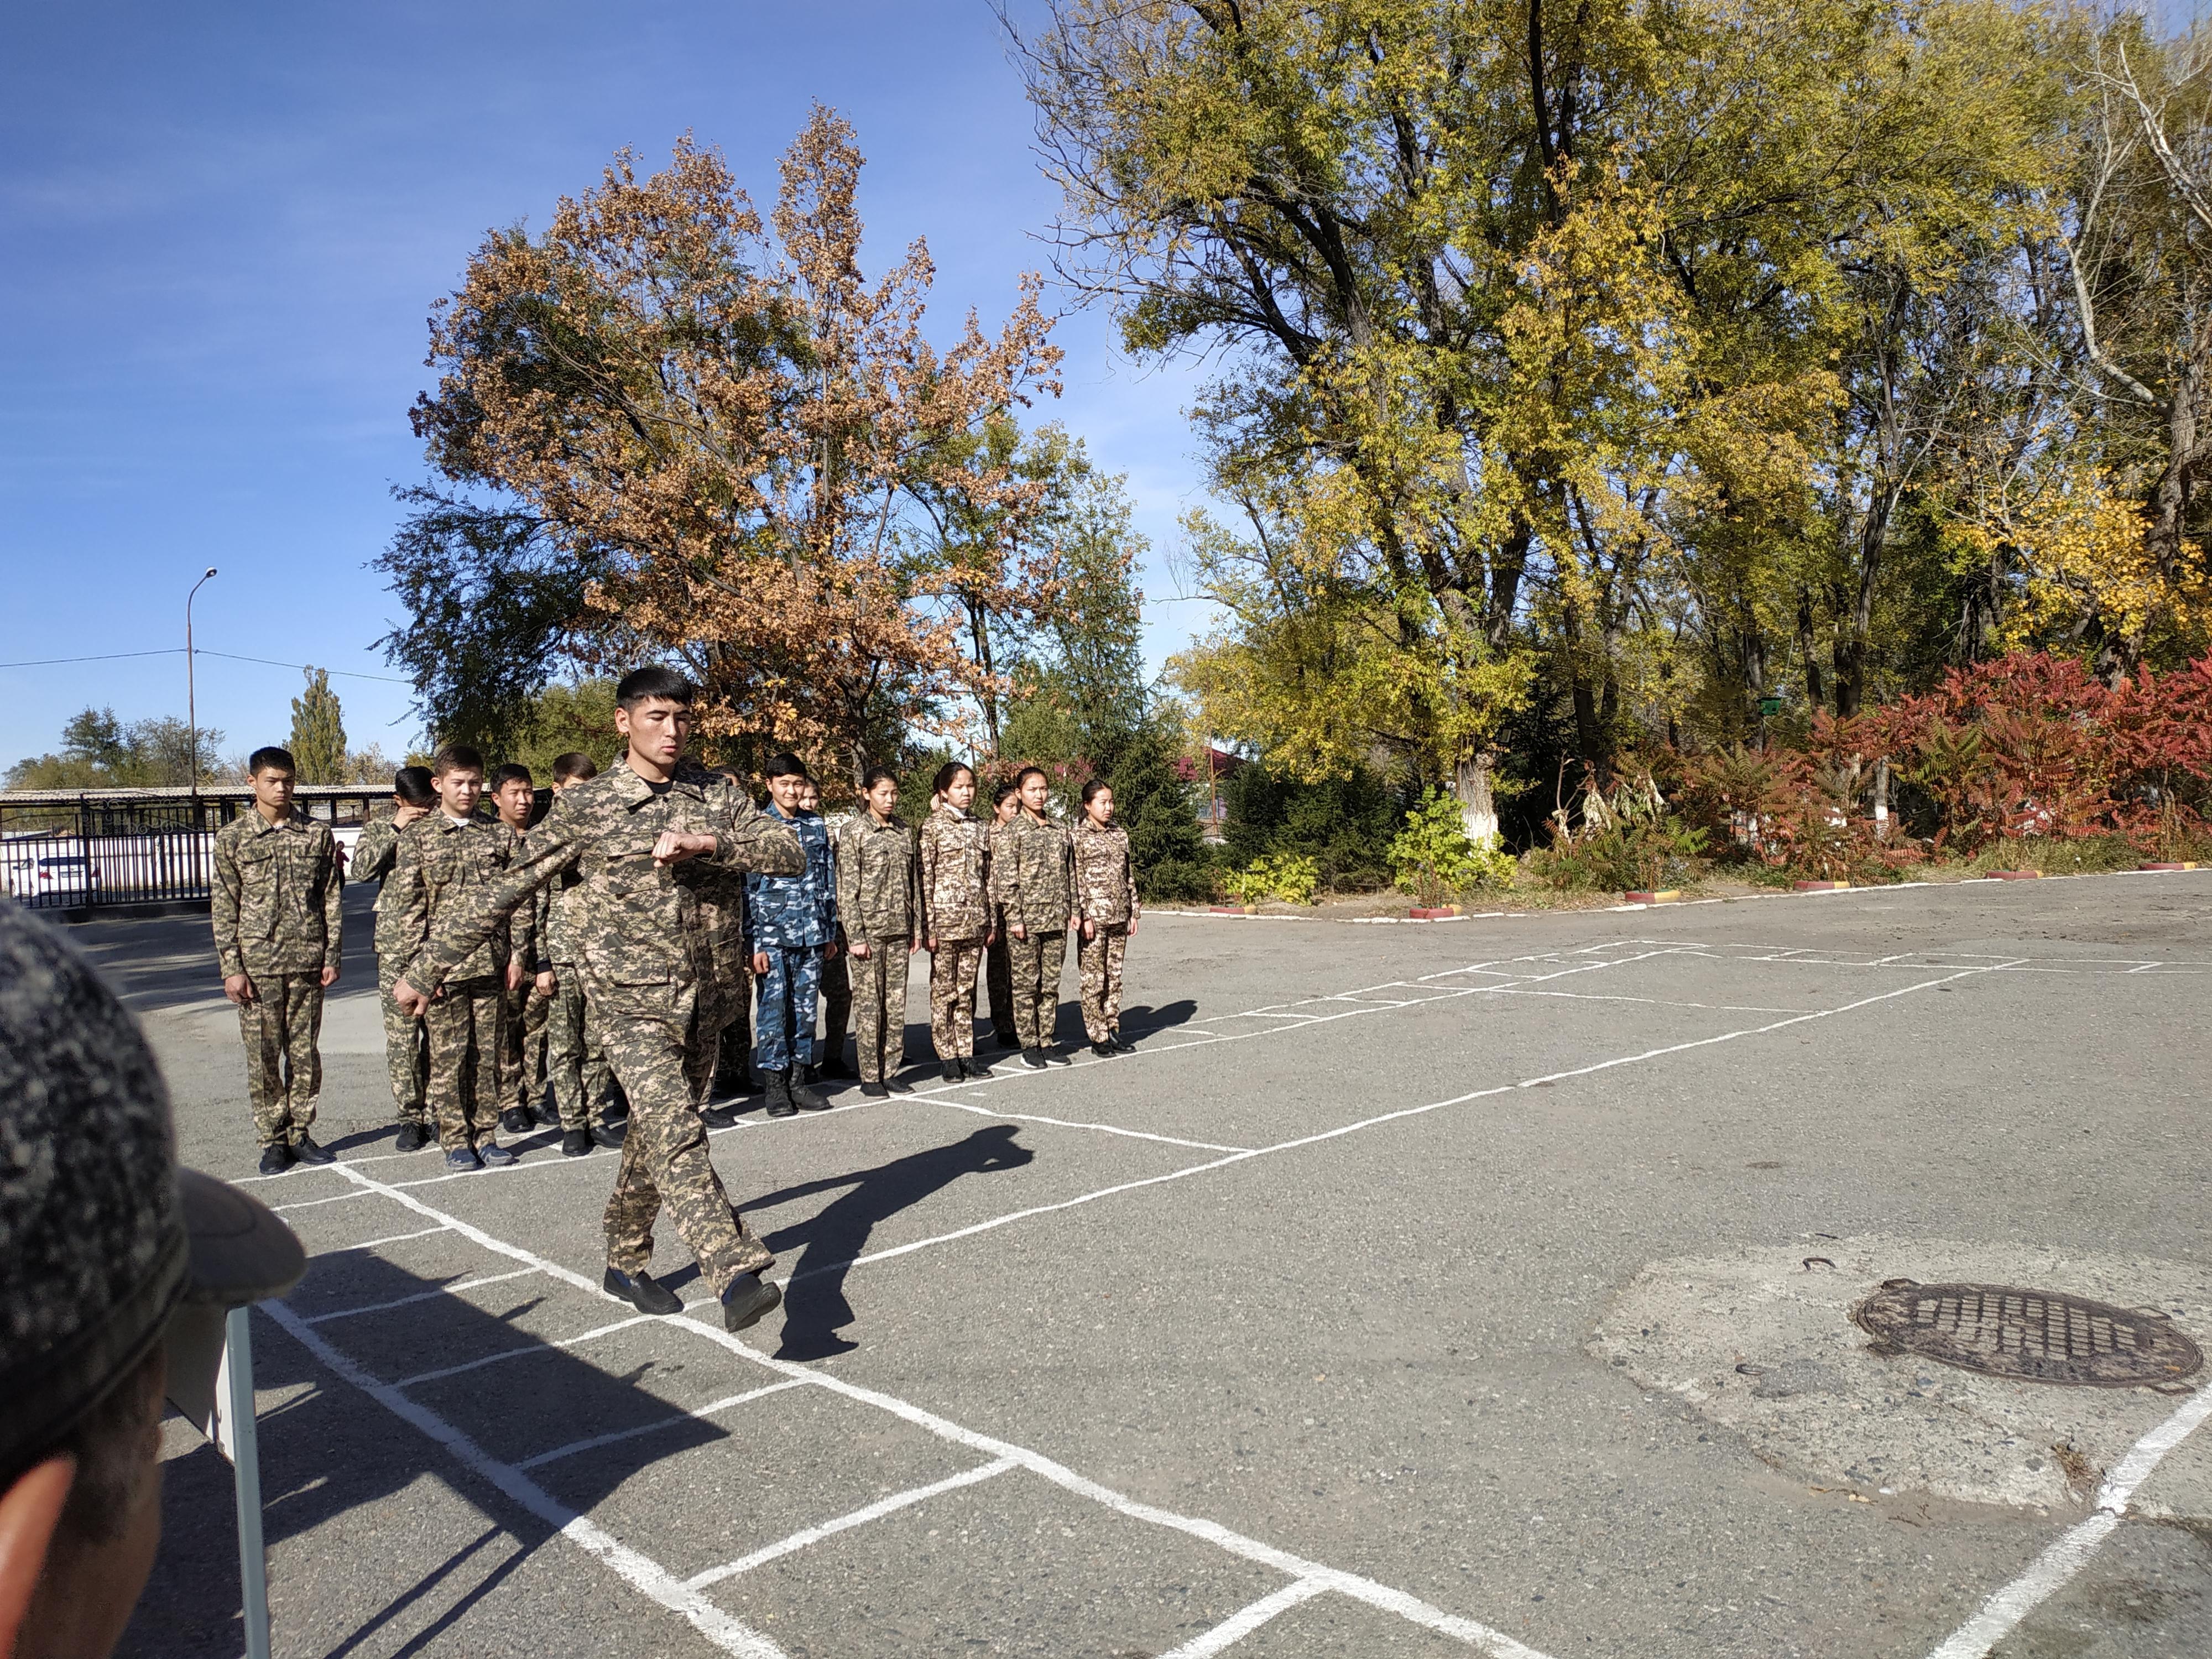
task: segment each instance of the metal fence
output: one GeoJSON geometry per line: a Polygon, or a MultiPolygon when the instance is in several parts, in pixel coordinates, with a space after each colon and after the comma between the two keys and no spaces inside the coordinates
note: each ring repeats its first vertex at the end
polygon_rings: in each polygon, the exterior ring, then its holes
{"type": "MultiPolygon", "coordinates": [[[[27,907],[71,910],[206,900],[210,894],[212,839],[221,826],[251,808],[251,792],[238,788],[0,792],[0,889],[27,907]]],[[[295,810],[331,824],[348,853],[373,804],[388,794],[385,788],[354,786],[303,786],[295,793],[295,810]]]]}

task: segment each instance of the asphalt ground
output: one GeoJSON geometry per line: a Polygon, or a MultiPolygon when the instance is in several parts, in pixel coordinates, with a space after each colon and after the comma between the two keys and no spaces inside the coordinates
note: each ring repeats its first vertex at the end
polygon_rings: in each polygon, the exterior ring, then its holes
{"type": "MultiPolygon", "coordinates": [[[[724,1181],[788,1274],[785,1310],[738,1339],[725,1334],[671,1231],[655,1262],[697,1311],[647,1321],[597,1291],[611,1155],[564,1161],[541,1134],[515,1169],[447,1179],[435,1152],[392,1155],[363,894],[328,1023],[321,1137],[342,1164],[258,1182],[314,1255],[300,1289],[253,1319],[273,1610],[278,1654],[1293,1656],[1445,1655],[2153,1656],[2212,1653],[2212,1432],[2191,1437],[2212,1395],[2059,1389],[1854,1355],[1852,1378],[1781,1407],[1799,1417],[1774,1443],[1612,1347],[1605,1322],[1686,1262],[1743,1252],[1837,1258],[1866,1285],[1971,1250],[1976,1273],[2065,1291],[2069,1260],[2173,1291],[2206,1271],[2205,1044],[2212,1033],[2212,873],[2045,880],[1398,926],[1152,915],[1129,952],[1127,1057],[946,1088],[915,1064],[915,1095],[771,1124],[755,1112],[713,1142],[724,1181]],[[1971,1392],[2033,1426],[1994,1455],[2084,1464],[2058,1498],[2012,1504],[1942,1498],[1943,1410],[1971,1392]],[[1911,1410],[1929,1490],[1881,1484],[1881,1435],[1911,1410]],[[1863,1481],[1818,1467],[1823,1433],[1874,1457],[1863,1481]]],[[[222,1002],[200,921],[74,928],[145,1016],[176,1097],[183,1159],[233,1179],[254,1168],[234,1015],[222,1002]]],[[[228,1468],[173,1421],[165,1553],[124,1651],[164,1656],[241,1652],[228,1468]]],[[[2186,1298],[2172,1317],[2212,1346],[2212,1305],[2186,1298]]],[[[918,958],[908,1054],[929,1054],[918,958]]]]}

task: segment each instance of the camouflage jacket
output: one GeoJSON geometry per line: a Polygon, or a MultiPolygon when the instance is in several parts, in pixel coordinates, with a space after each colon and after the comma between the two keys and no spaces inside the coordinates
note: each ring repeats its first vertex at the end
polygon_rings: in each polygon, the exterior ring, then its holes
{"type": "Polygon", "coordinates": [[[1142,911],[1136,890],[1127,834],[1120,825],[1099,826],[1085,814],[1072,832],[1078,911],[1081,920],[1104,926],[1121,925],[1137,919],[1142,911]]]}
{"type": "Polygon", "coordinates": [[[1003,908],[1006,924],[1030,930],[1064,930],[1076,912],[1071,846],[1067,831],[1054,820],[1033,818],[1026,811],[1001,830],[1000,847],[991,868],[990,890],[993,901],[1003,908]]]}
{"type": "MultiPolygon", "coordinates": [[[[379,903],[398,909],[393,943],[403,954],[402,974],[412,981],[424,951],[437,929],[452,916],[466,913],[477,896],[510,867],[521,842],[503,823],[479,817],[462,822],[437,809],[399,831],[398,860],[379,903]]],[[[461,960],[452,965],[443,977],[459,980],[486,979],[503,975],[511,956],[529,964],[533,955],[532,915],[526,912],[511,923],[504,921],[461,960]]]]}
{"type": "Polygon", "coordinates": [[[804,849],[804,868],[796,874],[748,874],[745,878],[746,931],[757,949],[793,949],[828,945],[837,938],[838,925],[836,866],[830,832],[820,815],[804,811],[788,818],[772,802],[764,813],[774,823],[790,825],[804,849]]]}
{"type": "Polygon", "coordinates": [[[212,852],[212,925],[221,973],[226,977],[240,973],[307,974],[339,964],[342,945],[342,875],[337,842],[328,826],[295,813],[273,825],[252,806],[215,834],[212,852]]]}
{"type": "Polygon", "coordinates": [[[923,907],[921,931],[926,937],[953,940],[981,939],[990,929],[992,921],[987,884],[990,840],[989,825],[948,804],[941,804],[921,826],[919,836],[920,884],[923,907]]]}
{"type": "Polygon", "coordinates": [[[749,878],[742,872],[726,868],[707,871],[697,889],[702,922],[706,933],[713,989],[726,1005],[734,1004],[743,996],[750,968],[746,914],[746,887],[749,878]]]}
{"type": "Polygon", "coordinates": [[[401,831],[389,815],[376,818],[363,828],[346,866],[349,881],[376,880],[380,885],[376,904],[375,943],[380,967],[396,971],[407,945],[403,935],[404,912],[396,899],[387,904],[386,896],[393,891],[390,878],[396,869],[401,831]]]}
{"type": "Polygon", "coordinates": [[[438,925],[406,976],[416,989],[433,991],[538,892],[573,870],[579,880],[565,895],[562,931],[587,994],[601,1018],[687,1021],[714,972],[709,932],[700,891],[717,871],[749,870],[793,874],[805,866],[798,836],[723,779],[686,766],[658,791],[623,763],[560,793],[546,818],[526,838],[511,866],[438,925]],[[713,835],[716,850],[676,864],[657,865],[651,854],[663,831],[713,835]]]}
{"type": "Polygon", "coordinates": [[[836,872],[838,906],[848,936],[860,941],[913,938],[923,910],[914,835],[902,822],[879,822],[870,811],[856,814],[840,832],[837,843],[836,872]]]}

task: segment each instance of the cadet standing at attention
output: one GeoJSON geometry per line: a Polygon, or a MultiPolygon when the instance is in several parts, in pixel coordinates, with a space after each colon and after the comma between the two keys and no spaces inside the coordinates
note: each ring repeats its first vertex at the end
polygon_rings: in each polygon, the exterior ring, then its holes
{"type": "MultiPolygon", "coordinates": [[[[989,902],[990,927],[988,937],[985,971],[989,997],[990,1019],[995,1039],[1002,1048],[1017,1048],[1019,1045],[1014,1015],[1009,953],[1010,936],[1002,905],[994,898],[989,902]]],[[[988,852],[991,868],[1008,848],[1012,824],[1022,810],[1018,785],[1009,781],[997,787],[993,815],[988,824],[988,852]]]]}
{"type": "MultiPolygon", "coordinates": [[[[437,976],[443,994],[429,1001],[424,1012],[429,1049],[428,1098],[448,1168],[456,1172],[514,1164],[516,1154],[497,1142],[500,1074],[506,1006],[532,952],[532,912],[526,909],[516,927],[501,921],[437,976]]],[[[448,924],[472,915],[487,888],[508,868],[520,841],[505,823],[475,815],[484,782],[482,758],[473,748],[449,744],[434,757],[431,772],[441,807],[404,831],[392,885],[406,916],[403,927],[409,954],[392,995],[403,1010],[410,1006],[402,985],[419,982],[434,940],[448,924]]]]}
{"type": "Polygon", "coordinates": [[[428,768],[410,765],[394,773],[392,811],[367,825],[356,841],[348,868],[351,879],[379,881],[374,939],[388,1072],[398,1124],[394,1150],[404,1153],[421,1149],[429,1139],[429,1121],[426,1101],[427,1042],[423,1023],[400,1012],[390,995],[412,943],[404,934],[404,909],[389,880],[396,867],[400,833],[434,809],[439,801],[428,768]]]}
{"type": "Polygon", "coordinates": [[[862,807],[839,834],[837,853],[838,905],[848,938],[847,954],[853,999],[857,1061],[863,1095],[879,1097],[910,1090],[896,1078],[902,1061],[909,957],[920,946],[918,924],[921,908],[914,836],[895,816],[899,791],[895,775],[880,766],[867,771],[863,781],[862,807]]]}
{"type": "Polygon", "coordinates": [[[239,1006],[262,1174],[278,1174],[295,1162],[319,1166],[333,1161],[310,1137],[321,1083],[319,1037],[325,990],[340,977],[343,883],[336,841],[327,826],[295,814],[291,805],[296,770],[291,755],[281,748],[264,747],[249,758],[253,807],[219,830],[213,839],[212,924],[225,996],[239,1006]]]}
{"type": "MultiPolygon", "coordinates": [[[[746,934],[746,875],[743,871],[701,866],[698,891],[702,924],[707,933],[710,973],[702,987],[700,1022],[702,1042],[710,1036],[716,1047],[717,1063],[701,1085],[697,1104],[708,1127],[727,1127],[735,1122],[738,1107],[711,1108],[720,1079],[731,1070],[726,1060],[734,1043],[749,1043],[749,1023],[744,1018],[751,992],[746,934]]],[[[733,770],[719,767],[712,774],[736,792],[747,793],[742,781],[733,770]]],[[[734,1070],[744,1085],[732,1091],[739,1095],[750,1093],[746,1066],[741,1059],[734,1070]]]]}
{"type": "Polygon", "coordinates": [[[919,832],[923,941],[931,953],[929,984],[933,1042],[946,1082],[992,1075],[991,1068],[974,1059],[974,1011],[978,969],[991,933],[991,910],[987,887],[989,828],[972,814],[977,783],[971,768],[951,762],[940,769],[933,783],[936,806],[919,832]]]}
{"type": "MultiPolygon", "coordinates": [[[[587,1155],[597,1145],[619,1148],[623,1132],[592,1117],[606,1101],[611,1077],[586,1000],[570,916],[572,892],[582,878],[573,867],[539,890],[544,901],[545,933],[538,957],[550,967],[553,982],[548,1019],[548,1091],[555,1103],[562,1133],[562,1153],[568,1158],[587,1155]]],[[[595,763],[585,753],[573,751],[556,757],[552,769],[554,797],[599,774],[595,763]]]]}
{"type": "Polygon", "coordinates": [[[1094,1052],[1102,1057],[1134,1051],[1118,1036],[1123,963],[1128,937],[1136,932],[1141,912],[1127,831],[1113,823],[1114,800],[1110,787],[1094,778],[1081,789],[1082,816],[1072,834],[1080,938],[1079,961],[1084,1023],[1094,1052]]]}
{"type": "MultiPolygon", "coordinates": [[[[843,969],[824,969],[821,987],[823,1036],[813,1046],[815,1062],[811,1076],[848,1079],[856,1074],[843,1060],[843,1047],[851,1023],[852,996],[849,976],[843,969]]],[[[820,816],[821,799],[817,781],[809,776],[803,778],[799,810],[820,816]]],[[[850,817],[823,817],[832,849],[832,892],[836,891],[834,872],[836,843],[850,817]]],[[[845,919],[836,917],[832,941],[841,953],[847,948],[845,919]]]]}
{"type": "Polygon", "coordinates": [[[803,866],[796,874],[751,873],[745,876],[747,928],[753,946],[752,969],[758,988],[753,1059],[766,1087],[768,1115],[787,1118],[799,1110],[828,1110],[830,1102],[807,1085],[805,1073],[813,1058],[817,986],[837,957],[837,904],[834,860],[828,829],[818,815],[800,805],[811,787],[801,762],[788,753],[772,757],[766,768],[769,817],[791,828],[803,848],[803,866]]]}
{"type": "Polygon", "coordinates": [[[804,854],[791,828],[762,814],[746,794],[682,760],[693,723],[691,684],[671,669],[647,666],[628,673],[617,685],[617,726],[629,745],[623,760],[599,776],[563,791],[513,866],[441,922],[393,994],[403,1006],[419,1006],[543,886],[574,867],[580,875],[569,914],[585,988],[611,1065],[630,1100],[629,1125],[604,1223],[609,1261],[603,1287],[648,1315],[680,1312],[682,1300],[649,1275],[653,1226],[665,1200],[732,1332],[750,1326],[781,1302],[781,1290],[759,1278],[775,1258],[744,1227],[712,1165],[706,1129],[692,1101],[715,1063],[712,1043],[699,1041],[698,996],[709,965],[695,884],[701,870],[719,866],[790,873],[804,869],[804,854]]]}
{"type": "Polygon", "coordinates": [[[1042,770],[1030,766],[1018,775],[1022,811],[1006,830],[991,877],[992,896],[1002,906],[1010,935],[1009,958],[1014,1012],[1024,1066],[1033,1070],[1071,1061],[1054,1045],[1058,993],[1068,932],[1077,926],[1071,844],[1066,830],[1045,813],[1050,786],[1042,770]]]}
{"type": "MultiPolygon", "coordinates": [[[[500,1121],[509,1135],[528,1135],[541,1121],[549,1127],[558,1122],[557,1114],[544,1100],[547,1085],[545,1030],[550,994],[539,987],[552,982],[550,961],[525,961],[521,979],[505,997],[500,1060],[500,1121]]],[[[508,763],[492,774],[490,794],[496,817],[520,841],[528,831],[536,799],[534,780],[527,767],[508,763]]],[[[530,933],[542,951],[551,887],[539,890],[530,933]]]]}

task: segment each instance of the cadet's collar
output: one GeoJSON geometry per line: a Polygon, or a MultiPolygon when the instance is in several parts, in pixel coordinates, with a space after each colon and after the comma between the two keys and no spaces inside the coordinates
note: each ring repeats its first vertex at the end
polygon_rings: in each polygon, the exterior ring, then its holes
{"type": "Polygon", "coordinates": [[[258,835],[303,827],[296,806],[289,808],[285,817],[272,823],[261,813],[257,805],[249,805],[245,815],[253,827],[253,833],[258,835]]]}
{"type": "Polygon", "coordinates": [[[937,812],[949,815],[957,819],[964,820],[972,818],[973,813],[959,808],[947,799],[940,802],[935,809],[937,812]]]}
{"type": "MultiPolygon", "coordinates": [[[[629,765],[626,756],[610,771],[611,788],[625,806],[633,808],[654,798],[655,790],[629,765]]],[[[702,775],[680,767],[672,775],[668,793],[685,795],[695,799],[704,799],[702,775]]]]}

